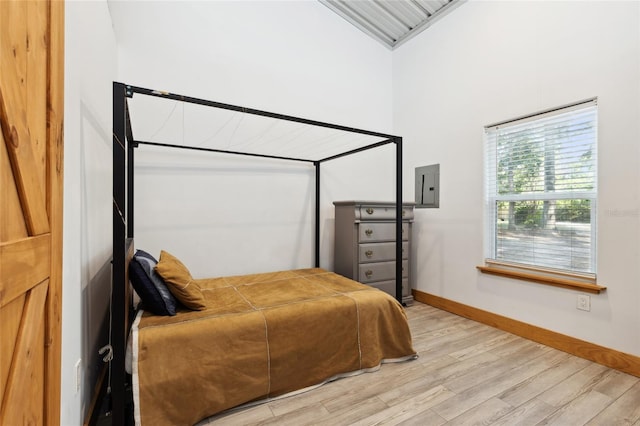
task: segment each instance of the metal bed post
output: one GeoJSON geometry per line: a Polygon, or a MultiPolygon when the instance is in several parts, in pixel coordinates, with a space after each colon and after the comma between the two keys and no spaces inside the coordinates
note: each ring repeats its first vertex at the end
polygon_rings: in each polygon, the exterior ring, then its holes
{"type": "Polygon", "coordinates": [[[314,161],[315,171],[315,266],[316,268],[320,267],[320,167],[321,163],[318,161],[314,161]]]}
{"type": "Polygon", "coordinates": [[[396,266],[396,299],[402,304],[402,239],[402,212],[403,208],[402,193],[402,137],[395,137],[396,149],[396,266]]]}
{"type": "Polygon", "coordinates": [[[126,294],[125,286],[126,282],[126,239],[127,227],[125,214],[126,182],[126,89],[124,85],[114,82],[113,88],[113,231],[112,288],[112,314],[111,341],[113,353],[110,376],[112,412],[113,424],[125,424],[125,391],[126,383],[125,362],[127,327],[127,307],[125,302],[126,294]]]}

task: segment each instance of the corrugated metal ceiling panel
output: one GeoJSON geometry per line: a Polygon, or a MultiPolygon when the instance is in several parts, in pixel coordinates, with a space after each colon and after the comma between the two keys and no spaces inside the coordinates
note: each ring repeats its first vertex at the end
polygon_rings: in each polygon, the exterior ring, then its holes
{"type": "Polygon", "coordinates": [[[392,49],[428,27],[436,19],[451,9],[463,0],[318,0],[363,31],[392,49]]]}

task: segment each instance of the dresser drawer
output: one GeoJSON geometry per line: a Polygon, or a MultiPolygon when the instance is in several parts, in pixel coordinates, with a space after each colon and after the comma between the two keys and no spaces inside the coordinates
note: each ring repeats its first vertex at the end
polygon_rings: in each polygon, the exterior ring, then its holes
{"type": "MultiPolygon", "coordinates": [[[[359,265],[359,277],[358,281],[365,284],[377,281],[391,280],[395,280],[395,261],[389,261],[391,262],[386,262],[362,264],[359,265]]],[[[403,270],[402,275],[404,277],[408,277],[408,260],[403,260],[402,263],[403,270]]]]}
{"type": "MultiPolygon", "coordinates": [[[[358,227],[358,234],[359,242],[390,241],[395,241],[396,231],[396,224],[391,222],[387,223],[370,223],[362,222],[358,227]]],[[[409,234],[409,223],[402,223],[402,240],[408,240],[409,234]]]]}
{"type": "MultiPolygon", "coordinates": [[[[396,289],[395,280],[389,280],[387,281],[376,282],[368,284],[370,286],[376,288],[389,294],[395,298],[395,293],[396,289]]],[[[408,279],[402,279],[402,295],[407,296],[411,294],[408,279]]]]}
{"type": "MultiPolygon", "coordinates": [[[[395,206],[361,205],[359,208],[360,220],[393,220],[396,216],[396,210],[395,206]]],[[[413,206],[409,207],[403,207],[402,212],[402,216],[404,220],[413,219],[413,206]]]]}
{"type": "MultiPolygon", "coordinates": [[[[387,261],[390,260],[395,260],[396,254],[396,242],[386,242],[384,243],[371,243],[359,244],[359,263],[387,261]]],[[[407,259],[409,252],[409,242],[402,242],[402,259],[407,259]]]]}

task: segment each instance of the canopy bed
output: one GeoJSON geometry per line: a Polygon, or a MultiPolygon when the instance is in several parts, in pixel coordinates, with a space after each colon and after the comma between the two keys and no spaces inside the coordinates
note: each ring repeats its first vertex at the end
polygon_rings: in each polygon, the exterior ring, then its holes
{"type": "MultiPolygon", "coordinates": [[[[145,424],[187,424],[240,404],[268,399],[311,387],[349,374],[375,369],[382,363],[416,358],[402,306],[402,141],[401,137],[132,86],[113,82],[113,275],[111,309],[111,335],[112,359],[110,363],[111,416],[113,424],[128,424],[132,415],[130,399],[133,393],[135,421],[145,424]],[[134,249],[134,149],[143,145],[172,149],[184,149],[307,163],[315,168],[314,250],[315,264],[309,268],[238,276],[195,279],[180,260],[163,251],[158,261],[143,251],[134,249]],[[396,262],[396,300],[387,294],[320,268],[320,176],[322,163],[389,144],[395,144],[396,192],[395,208],[396,262]],[[291,138],[299,134],[313,136],[289,148],[292,154],[279,152],[267,143],[247,143],[237,148],[136,139],[133,134],[130,102],[135,96],[162,102],[171,101],[242,115],[242,125],[250,125],[252,119],[269,124],[270,133],[277,127],[291,138]],[[139,280],[153,291],[158,275],[168,288],[152,302],[139,280]],[[156,316],[151,306],[174,297],[179,301],[169,311],[156,316]],[[134,311],[130,278],[143,301],[143,310],[134,311]],[[127,354],[133,362],[128,374],[126,366],[127,354]],[[235,373],[223,378],[225,371],[235,373]],[[305,133],[295,129],[313,129],[305,133]]],[[[223,118],[216,134],[231,121],[223,118]]],[[[270,140],[283,140],[278,134],[270,140]]],[[[238,132],[239,121],[232,132],[238,132]]]]}

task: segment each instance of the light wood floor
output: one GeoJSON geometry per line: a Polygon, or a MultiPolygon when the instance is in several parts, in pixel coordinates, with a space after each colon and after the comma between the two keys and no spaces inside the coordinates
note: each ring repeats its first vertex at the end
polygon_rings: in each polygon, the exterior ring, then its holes
{"type": "Polygon", "coordinates": [[[407,309],[415,348],[420,356],[418,360],[396,364],[385,364],[377,371],[339,380],[305,393],[210,418],[198,425],[375,425],[517,425],[640,425],[640,379],[470,320],[416,302],[407,309]]]}

